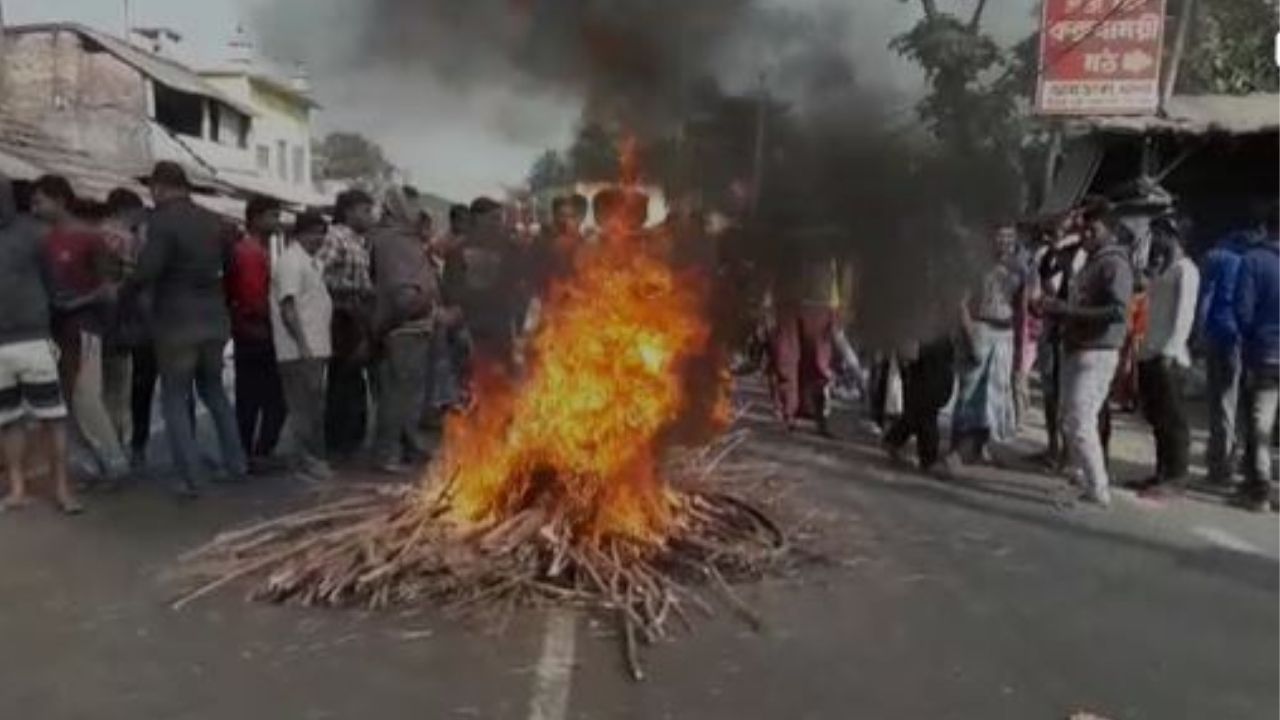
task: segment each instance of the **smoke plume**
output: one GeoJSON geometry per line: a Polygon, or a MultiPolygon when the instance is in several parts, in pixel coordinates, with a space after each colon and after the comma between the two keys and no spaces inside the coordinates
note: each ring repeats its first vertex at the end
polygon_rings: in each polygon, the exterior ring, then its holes
{"type": "Polygon", "coordinates": [[[786,129],[770,128],[761,214],[780,238],[792,224],[838,223],[851,231],[846,252],[859,268],[858,325],[865,336],[888,345],[944,326],[983,246],[971,208],[999,206],[999,199],[985,196],[1005,185],[938,161],[914,119],[911,91],[919,91],[919,72],[887,49],[888,38],[909,28],[921,16],[914,3],[842,3],[829,0],[368,0],[280,0],[263,7],[254,26],[273,53],[308,61],[321,87],[341,103],[359,102],[375,117],[399,116],[398,136],[412,139],[429,158],[466,172],[470,164],[432,136],[439,121],[483,125],[488,132],[535,149],[567,115],[603,121],[646,137],[664,136],[687,117],[695,90],[711,84],[720,93],[754,95],[762,79],[771,96],[786,104],[786,129]],[[961,232],[961,218],[972,227],[961,232]],[[435,122],[414,122],[429,115],[435,122]]]}

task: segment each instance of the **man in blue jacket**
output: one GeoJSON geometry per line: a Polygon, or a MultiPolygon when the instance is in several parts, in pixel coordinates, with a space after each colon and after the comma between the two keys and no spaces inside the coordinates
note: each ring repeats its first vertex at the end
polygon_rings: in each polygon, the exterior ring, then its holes
{"type": "Polygon", "coordinates": [[[1245,372],[1245,406],[1248,410],[1248,423],[1246,427],[1246,481],[1239,491],[1238,502],[1252,509],[1264,512],[1275,499],[1271,481],[1271,457],[1269,443],[1277,423],[1277,412],[1280,407],[1280,220],[1273,205],[1267,218],[1265,239],[1251,247],[1242,258],[1236,291],[1236,315],[1242,343],[1242,356],[1245,372]]]}
{"type": "Polygon", "coordinates": [[[1241,231],[1227,234],[1202,260],[1198,324],[1206,353],[1209,412],[1209,438],[1206,458],[1209,482],[1225,486],[1231,485],[1236,451],[1236,420],[1241,372],[1240,337],[1235,311],[1235,294],[1242,257],[1254,240],[1255,231],[1241,231]]]}

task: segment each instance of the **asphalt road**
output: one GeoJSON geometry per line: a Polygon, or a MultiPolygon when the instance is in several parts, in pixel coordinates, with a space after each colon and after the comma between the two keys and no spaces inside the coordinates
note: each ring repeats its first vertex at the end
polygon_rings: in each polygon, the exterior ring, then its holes
{"type": "MultiPolygon", "coordinates": [[[[425,609],[380,615],[258,606],[231,589],[176,613],[167,607],[175,589],[161,577],[179,553],[229,526],[308,502],[307,494],[287,478],[216,492],[192,507],[176,507],[154,487],[92,501],[89,514],[70,520],[42,507],[0,517],[0,718],[125,720],[333,718],[747,719],[758,718],[1064,718],[1080,710],[1108,718],[1272,719],[1280,715],[1277,523],[1275,517],[1244,514],[1203,496],[1153,506],[1122,492],[1111,511],[1061,508],[1059,483],[1033,473],[980,468],[947,483],[888,465],[868,438],[845,426],[842,443],[781,434],[760,416],[746,452],[793,490],[795,505],[820,512],[830,563],[740,589],[767,622],[757,633],[726,612],[687,635],[645,651],[646,682],[628,680],[609,624],[569,614],[526,611],[500,632],[425,609]]],[[[1118,454],[1142,461],[1142,437],[1131,432],[1118,454]]]]}

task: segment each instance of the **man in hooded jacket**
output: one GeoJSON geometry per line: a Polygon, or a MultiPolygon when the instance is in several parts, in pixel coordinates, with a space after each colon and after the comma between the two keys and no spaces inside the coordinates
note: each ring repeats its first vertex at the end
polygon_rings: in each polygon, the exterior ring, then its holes
{"type": "Polygon", "coordinates": [[[437,275],[431,263],[429,249],[419,230],[420,210],[400,188],[394,188],[387,193],[380,224],[371,234],[373,283],[375,296],[373,332],[379,346],[376,374],[378,403],[373,453],[374,464],[379,470],[392,474],[406,472],[405,462],[425,459],[427,451],[417,420],[427,386],[431,340],[439,298],[437,275]]]}

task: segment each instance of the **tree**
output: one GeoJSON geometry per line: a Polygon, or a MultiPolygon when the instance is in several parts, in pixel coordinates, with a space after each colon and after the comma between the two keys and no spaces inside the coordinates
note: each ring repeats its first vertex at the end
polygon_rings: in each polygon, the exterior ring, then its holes
{"type": "MultiPolygon", "coordinates": [[[[1183,60],[1177,85],[1178,92],[1194,93],[1245,94],[1255,92],[1277,92],[1280,88],[1280,73],[1274,63],[1273,44],[1278,29],[1276,0],[1198,0],[1188,50],[1183,60]]],[[[1188,0],[1181,0],[1184,7],[1188,0]]]]}
{"type": "Polygon", "coordinates": [[[938,8],[936,0],[919,0],[923,15],[914,27],[890,41],[890,48],[920,65],[930,88],[917,110],[939,144],[935,173],[952,177],[958,195],[967,199],[969,219],[982,223],[1018,210],[1026,191],[1021,164],[1026,119],[1020,107],[1030,96],[1031,45],[1028,40],[1007,51],[982,30],[981,24],[987,1],[978,0],[970,17],[962,18],[938,8]],[[983,182],[976,187],[971,179],[981,177],[983,182]]]}
{"type": "Polygon", "coordinates": [[[580,127],[568,152],[569,167],[573,177],[579,180],[595,181],[617,179],[619,172],[618,154],[619,150],[619,139],[602,125],[595,122],[586,122],[580,127]]]}
{"type": "Polygon", "coordinates": [[[529,173],[527,180],[530,190],[536,193],[548,189],[565,185],[572,180],[572,173],[560,153],[552,149],[548,149],[536,159],[529,173]]]}
{"type": "Polygon", "coordinates": [[[350,132],[332,132],[318,143],[313,154],[319,165],[317,176],[324,179],[363,182],[377,185],[389,180],[398,170],[386,157],[382,148],[374,141],[358,133],[350,132]]]}

